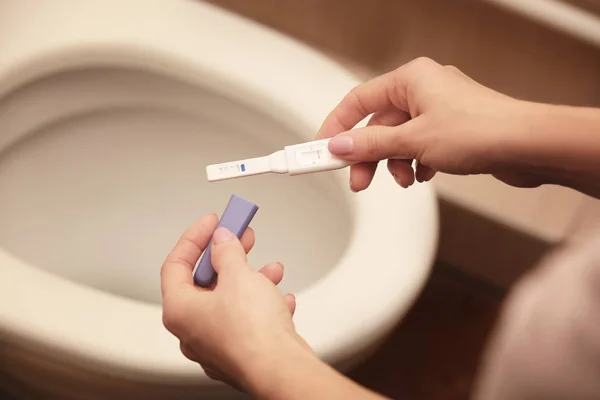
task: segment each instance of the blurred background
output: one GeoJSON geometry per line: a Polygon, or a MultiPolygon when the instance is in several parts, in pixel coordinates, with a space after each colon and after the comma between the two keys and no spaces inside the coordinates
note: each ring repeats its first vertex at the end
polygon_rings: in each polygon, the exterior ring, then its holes
{"type": "MultiPolygon", "coordinates": [[[[482,84],[520,99],[584,106],[600,106],[600,0],[303,0],[207,0],[212,3],[285,33],[327,54],[365,80],[420,56],[430,57],[442,64],[454,65],[482,84]]],[[[421,298],[387,345],[350,375],[362,383],[394,398],[421,399],[467,399],[481,350],[497,316],[500,304],[509,286],[531,267],[556,243],[585,234],[600,223],[600,203],[569,189],[551,186],[525,190],[508,187],[487,176],[457,177],[438,175],[433,182],[440,196],[441,232],[438,260],[432,277],[421,298]]]]}

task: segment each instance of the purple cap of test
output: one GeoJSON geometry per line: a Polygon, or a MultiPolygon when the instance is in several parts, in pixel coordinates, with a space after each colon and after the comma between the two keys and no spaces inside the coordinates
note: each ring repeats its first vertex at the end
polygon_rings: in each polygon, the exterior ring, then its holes
{"type": "MultiPolygon", "coordinates": [[[[239,238],[241,237],[250,223],[259,208],[256,204],[250,202],[236,195],[231,195],[228,203],[219,221],[218,227],[225,227],[239,238]]],[[[212,238],[197,264],[194,274],[194,282],[199,286],[204,287],[208,287],[215,281],[216,273],[211,262],[211,254],[212,238]]]]}

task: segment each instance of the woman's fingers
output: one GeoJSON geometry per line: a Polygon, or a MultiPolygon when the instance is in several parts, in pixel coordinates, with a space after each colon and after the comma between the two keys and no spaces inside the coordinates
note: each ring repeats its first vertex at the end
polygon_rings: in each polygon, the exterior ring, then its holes
{"type": "Polygon", "coordinates": [[[352,191],[355,192],[359,192],[368,188],[374,177],[378,164],[377,162],[366,162],[355,164],[350,166],[350,180],[349,184],[352,191]]]}
{"type": "Polygon", "coordinates": [[[252,270],[247,263],[247,257],[246,250],[236,236],[230,231],[223,226],[215,230],[212,240],[211,257],[212,266],[219,276],[221,280],[226,274],[233,273],[242,269],[252,270]]]}
{"type": "MultiPolygon", "coordinates": [[[[283,277],[284,270],[284,266],[278,262],[274,262],[276,263],[271,263],[264,266],[258,271],[268,278],[273,284],[278,285],[281,281],[283,277]]],[[[293,316],[296,306],[296,302],[294,294],[287,293],[283,299],[291,314],[293,316]]]]}
{"type": "Polygon", "coordinates": [[[417,181],[420,182],[426,182],[432,179],[435,175],[437,171],[431,168],[419,163],[417,163],[417,165],[415,175],[417,181]]]}
{"type": "Polygon", "coordinates": [[[284,269],[283,265],[278,262],[274,262],[276,263],[271,263],[264,266],[258,271],[269,279],[274,285],[278,285],[281,281],[283,277],[284,269]]]}
{"type": "Polygon", "coordinates": [[[170,291],[177,292],[186,286],[193,286],[193,281],[192,272],[199,257],[207,246],[218,223],[218,217],[213,214],[203,216],[186,230],[164,262],[161,268],[161,286],[163,297],[170,291]]]}
{"type": "Polygon", "coordinates": [[[322,139],[335,136],[340,133],[351,129],[370,114],[390,108],[394,106],[388,95],[391,91],[387,89],[394,85],[395,76],[395,72],[392,71],[357,86],[347,94],[325,119],[317,135],[317,139],[322,139]]]}
{"type": "Polygon", "coordinates": [[[323,123],[317,135],[317,139],[332,137],[340,133],[351,129],[362,120],[371,114],[388,109],[394,108],[410,114],[411,110],[408,97],[408,88],[416,74],[422,74],[427,70],[440,65],[427,58],[418,58],[396,69],[359,85],[349,92],[336,107],[332,110],[323,123]]]}
{"type": "Polygon", "coordinates": [[[324,121],[317,135],[317,139],[322,139],[332,137],[340,133],[351,129],[368,115],[391,108],[395,108],[410,114],[412,109],[409,103],[408,90],[410,84],[414,83],[416,77],[428,73],[434,68],[440,68],[439,64],[429,58],[421,57],[405,64],[394,70],[363,83],[351,90],[329,114],[324,121]]]}
{"type": "MultiPolygon", "coordinates": [[[[367,189],[371,182],[376,172],[378,162],[364,162],[351,166],[350,175],[351,173],[350,186],[354,192],[358,192],[367,189]]],[[[395,108],[391,108],[374,113],[366,126],[385,126],[389,127],[393,126],[397,126],[410,120],[410,116],[406,113],[395,108]]]]}
{"type": "MultiPolygon", "coordinates": [[[[283,264],[276,262],[265,265],[258,271],[268,278],[273,284],[278,285],[281,281],[283,277],[284,269],[283,264]]],[[[287,293],[283,299],[291,314],[293,316],[296,306],[295,295],[287,293]]]]}
{"type": "Polygon", "coordinates": [[[294,315],[296,307],[296,300],[294,295],[290,293],[289,293],[284,296],[284,301],[286,304],[292,316],[294,315]]]}
{"type": "MultiPolygon", "coordinates": [[[[198,259],[206,248],[218,224],[218,217],[214,214],[208,214],[201,218],[189,227],[181,237],[171,252],[167,257],[161,268],[161,287],[163,295],[171,288],[177,290],[186,285],[193,285],[193,281],[192,272],[198,259]]],[[[251,250],[255,243],[255,236],[252,228],[248,228],[240,239],[245,252],[247,253],[251,250]]]]}
{"type": "MultiPolygon", "coordinates": [[[[412,162],[411,158],[406,160],[388,160],[387,164],[388,170],[392,175],[397,183],[401,186],[405,188],[411,185],[414,181],[414,172],[412,168],[412,162]]],[[[397,126],[407,122],[411,119],[408,113],[395,109],[394,109],[384,113],[378,113],[374,115],[369,124],[369,126],[397,126]]]]}
{"type": "Polygon", "coordinates": [[[377,161],[393,158],[413,159],[418,158],[423,151],[426,144],[422,132],[424,121],[420,116],[400,125],[392,127],[382,126],[369,126],[348,131],[333,137],[328,144],[328,150],[333,154],[345,160],[362,162],[377,161]]]}
{"type": "Polygon", "coordinates": [[[394,178],[397,184],[404,188],[407,188],[413,184],[415,179],[415,173],[412,166],[412,159],[408,160],[394,159],[389,159],[387,163],[388,169],[391,174],[394,178]]]}
{"type": "Polygon", "coordinates": [[[248,254],[252,249],[255,243],[255,234],[254,230],[250,227],[248,227],[242,236],[240,240],[245,252],[248,254]]]}

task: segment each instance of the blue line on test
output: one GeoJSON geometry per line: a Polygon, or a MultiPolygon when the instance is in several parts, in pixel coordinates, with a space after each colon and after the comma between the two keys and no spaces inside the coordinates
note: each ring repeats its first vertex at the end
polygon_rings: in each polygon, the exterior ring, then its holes
{"type": "Polygon", "coordinates": [[[241,164],[241,171],[244,172],[245,172],[245,164],[241,164]]]}

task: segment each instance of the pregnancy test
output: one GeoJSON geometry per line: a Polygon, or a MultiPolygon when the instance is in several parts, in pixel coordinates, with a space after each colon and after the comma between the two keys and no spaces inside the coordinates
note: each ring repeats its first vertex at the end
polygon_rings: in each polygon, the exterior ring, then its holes
{"type": "MultiPolygon", "coordinates": [[[[231,195],[228,203],[219,221],[218,227],[225,227],[240,239],[259,208],[257,205],[236,195],[231,195]]],[[[193,273],[195,285],[206,288],[210,286],[214,281],[216,277],[216,273],[211,262],[211,254],[212,238],[206,249],[197,263],[193,273]]]]}
{"type": "Polygon", "coordinates": [[[222,163],[206,166],[206,172],[208,181],[212,182],[268,173],[274,173],[296,175],[340,169],[356,163],[349,161],[343,160],[330,153],[328,149],[329,138],[287,146],[283,149],[266,156],[222,163]]]}

